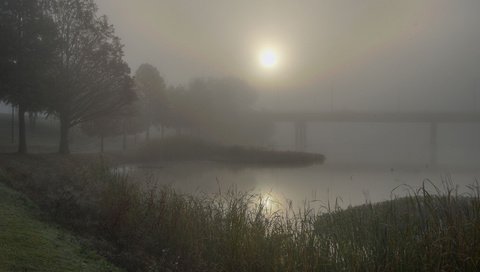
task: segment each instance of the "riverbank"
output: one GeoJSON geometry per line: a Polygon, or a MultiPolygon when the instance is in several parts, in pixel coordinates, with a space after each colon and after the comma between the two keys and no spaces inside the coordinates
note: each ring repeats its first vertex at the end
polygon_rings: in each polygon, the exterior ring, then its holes
{"type": "Polygon", "coordinates": [[[159,186],[152,180],[140,184],[119,173],[113,173],[105,162],[72,156],[43,158],[27,156],[1,162],[1,181],[29,196],[41,209],[50,215],[51,220],[83,236],[96,237],[95,247],[112,262],[130,271],[146,270],[197,271],[434,271],[448,270],[473,271],[480,266],[480,189],[478,184],[471,187],[469,194],[458,195],[454,188],[438,189],[437,194],[421,189],[412,191],[410,197],[344,209],[330,202],[317,211],[307,205],[300,209],[288,205],[276,211],[270,208],[266,196],[231,189],[220,194],[195,196],[177,193],[172,188],[159,186]]]}
{"type": "Polygon", "coordinates": [[[40,220],[40,212],[37,206],[25,196],[6,187],[4,184],[0,183],[0,271],[49,271],[54,272],[73,271],[120,271],[93,250],[82,244],[71,234],[66,231],[53,226],[40,220]]]}

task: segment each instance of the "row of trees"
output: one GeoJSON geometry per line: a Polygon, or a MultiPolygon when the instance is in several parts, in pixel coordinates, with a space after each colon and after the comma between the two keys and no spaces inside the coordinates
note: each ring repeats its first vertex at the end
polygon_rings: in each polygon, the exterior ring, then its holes
{"type": "Polygon", "coordinates": [[[196,79],[186,86],[167,87],[157,68],[149,64],[142,64],[135,74],[135,90],[139,98],[128,107],[127,114],[123,115],[108,115],[82,125],[83,131],[89,135],[100,137],[102,152],[104,138],[109,137],[123,135],[124,150],[126,146],[126,136],[144,132],[146,141],[150,139],[150,128],[155,127],[161,130],[161,137],[163,137],[165,128],[176,131],[176,134],[188,134],[193,137],[200,137],[206,139],[228,144],[244,144],[251,145],[266,143],[272,132],[272,124],[267,120],[262,120],[259,115],[255,115],[256,91],[244,81],[236,78],[196,79]]]}
{"type": "Polygon", "coordinates": [[[260,115],[255,114],[255,103],[257,99],[256,90],[246,82],[240,79],[227,77],[228,78],[206,79],[195,79],[186,87],[167,88],[167,91],[170,107],[171,118],[167,120],[169,124],[177,127],[189,129],[193,133],[202,137],[228,144],[241,144],[248,145],[265,144],[270,137],[273,131],[273,124],[268,120],[262,119],[260,115]]]}
{"type": "Polygon", "coordinates": [[[0,87],[0,99],[18,108],[19,140],[19,153],[27,152],[25,121],[25,113],[30,112],[44,112],[56,116],[60,121],[60,136],[59,153],[69,153],[68,135],[71,127],[97,119],[102,116],[123,112],[135,99],[133,88],[133,80],[130,76],[130,70],[123,58],[122,44],[105,16],[97,16],[97,7],[93,0],[1,0],[0,5],[0,87]]]}
{"type": "Polygon", "coordinates": [[[188,86],[167,87],[157,68],[149,64],[140,65],[134,77],[130,77],[130,69],[124,59],[123,46],[105,16],[98,16],[95,0],[0,0],[0,100],[18,108],[19,140],[19,153],[27,153],[25,114],[45,113],[57,117],[60,123],[60,134],[59,153],[69,153],[69,132],[72,127],[79,126],[89,135],[101,137],[103,151],[103,137],[123,135],[125,144],[126,135],[145,131],[146,139],[150,139],[150,127],[155,126],[161,128],[169,127],[181,131],[186,129],[194,135],[230,143],[251,143],[269,136],[271,125],[266,121],[250,117],[256,95],[254,89],[242,80],[231,78],[194,80],[188,86]]]}
{"type": "Polygon", "coordinates": [[[123,149],[126,150],[126,139],[127,135],[137,134],[141,132],[145,132],[146,140],[150,140],[150,128],[153,126],[166,126],[169,115],[169,110],[168,99],[165,94],[166,85],[157,68],[149,64],[142,64],[135,73],[134,82],[134,88],[136,96],[135,100],[127,106],[123,107],[122,111],[114,111],[103,115],[91,121],[83,123],[81,126],[82,130],[88,135],[100,138],[102,153],[104,149],[104,138],[123,135],[123,149]]]}

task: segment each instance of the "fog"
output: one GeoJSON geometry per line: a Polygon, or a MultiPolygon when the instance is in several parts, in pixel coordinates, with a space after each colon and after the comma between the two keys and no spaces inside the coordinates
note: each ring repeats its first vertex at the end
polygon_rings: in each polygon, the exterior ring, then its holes
{"type": "Polygon", "coordinates": [[[480,0],[123,0],[0,0],[0,270],[14,271],[130,271],[477,271],[480,263],[480,0]]]}
{"type": "MultiPolygon", "coordinates": [[[[477,166],[480,159],[480,125],[474,115],[480,111],[480,33],[479,2],[438,0],[407,1],[357,0],[339,1],[295,1],[277,0],[228,2],[219,0],[194,1],[118,0],[97,0],[97,17],[105,14],[123,49],[118,60],[129,77],[111,81],[107,86],[132,84],[137,100],[125,97],[131,105],[112,119],[109,106],[118,102],[104,100],[95,107],[86,107],[77,114],[70,113],[62,103],[42,102],[23,110],[54,121],[66,116],[71,119],[67,127],[72,128],[72,147],[75,152],[91,152],[97,149],[96,137],[101,137],[101,150],[119,148],[114,144],[123,141],[123,149],[130,149],[129,137],[151,139],[182,134],[182,129],[190,136],[203,138],[224,144],[255,146],[268,149],[306,151],[326,155],[326,163],[366,163],[396,165],[431,165],[433,153],[438,164],[477,166]],[[338,116],[326,121],[306,118],[296,120],[295,115],[307,112],[321,117],[326,113],[341,115],[347,113],[398,114],[403,121],[395,122],[388,118],[380,122],[369,119],[356,123],[352,118],[340,121],[338,116]],[[402,114],[433,114],[435,121],[427,120],[423,122],[402,117],[402,114]],[[304,137],[298,138],[298,121],[305,122],[304,137]],[[265,117],[276,113],[285,113],[291,120],[265,117]],[[451,121],[452,116],[463,113],[472,115],[451,121]]],[[[46,86],[45,95],[31,97],[40,101],[49,96],[62,98],[66,94],[57,87],[66,85],[76,88],[98,71],[91,71],[74,82],[62,82],[60,73],[41,86],[46,86]]],[[[18,106],[27,95],[6,94],[0,108],[5,120],[11,112],[10,105],[18,106]]],[[[55,132],[46,142],[62,142],[64,151],[68,151],[68,134],[55,132]]],[[[78,110],[74,105],[91,105],[95,99],[85,102],[79,93],[70,103],[73,109],[78,110]]],[[[32,126],[27,134],[34,146],[42,146],[42,137],[36,137],[32,126]]],[[[60,124],[49,131],[62,130],[60,124]]],[[[11,126],[6,121],[4,130],[11,126]]]]}
{"type": "MultiPolygon", "coordinates": [[[[123,1],[103,0],[98,3],[101,11],[108,15],[125,43],[126,58],[134,66],[148,60],[157,66],[170,84],[182,84],[195,77],[235,76],[245,79],[256,87],[259,93],[258,109],[274,111],[286,110],[400,112],[439,112],[478,111],[480,99],[480,37],[478,12],[480,5],[479,1],[301,1],[237,1],[233,3],[222,1],[123,1]],[[264,71],[257,63],[257,53],[264,45],[279,48],[279,64],[274,71],[264,71]]],[[[409,162],[422,163],[428,159],[428,126],[420,124],[317,124],[309,124],[308,147],[311,151],[326,153],[330,161],[362,160],[361,156],[369,156],[371,161],[409,162]]],[[[468,162],[478,161],[480,128],[477,124],[444,124],[440,130],[440,155],[445,163],[468,162]]],[[[293,128],[285,124],[277,124],[273,145],[279,148],[294,149],[293,128]]]]}
{"type": "Polygon", "coordinates": [[[479,19],[476,12],[480,9],[479,1],[382,1],[378,0],[356,1],[254,1],[155,1],[99,0],[100,12],[107,14],[125,45],[126,58],[133,68],[144,62],[152,62],[171,85],[183,84],[196,77],[236,76],[245,79],[259,89],[262,96],[258,108],[275,109],[357,110],[436,111],[477,110],[480,87],[480,54],[478,50],[480,43],[479,19]],[[257,62],[257,54],[264,46],[278,48],[280,61],[276,71],[262,71],[257,62]]]}
{"type": "MultiPolygon", "coordinates": [[[[480,105],[480,37],[478,12],[480,5],[479,1],[385,1],[377,0],[355,1],[219,1],[153,1],[102,0],[98,2],[101,12],[107,14],[125,45],[126,58],[133,68],[147,61],[156,66],[169,85],[188,85],[193,78],[210,78],[233,77],[242,79],[251,84],[258,94],[254,108],[264,112],[364,112],[411,113],[478,112],[480,105]],[[259,64],[258,56],[265,47],[274,50],[279,62],[271,70],[259,64]]],[[[457,173],[454,167],[460,165],[472,167],[473,172],[463,173],[455,181],[460,184],[467,184],[472,181],[480,159],[480,125],[476,123],[439,123],[436,152],[438,163],[447,168],[432,172],[430,123],[412,122],[395,123],[387,122],[316,122],[307,120],[305,151],[325,154],[327,159],[322,169],[312,168],[298,171],[252,170],[245,172],[230,172],[222,167],[202,166],[207,175],[168,179],[187,191],[215,187],[214,177],[223,177],[223,182],[243,185],[243,189],[271,187],[276,193],[289,195],[299,201],[313,189],[354,198],[357,205],[366,197],[355,193],[359,190],[370,191],[375,187],[380,191],[370,198],[381,200],[389,197],[388,191],[403,182],[417,187],[426,177],[438,182],[446,175],[457,173]],[[292,187],[280,189],[285,180],[285,176],[296,177],[304,183],[294,195],[292,187]],[[351,184],[358,181],[357,189],[335,189],[342,184],[351,184]],[[191,184],[202,184],[194,188],[191,184]],[[379,168],[369,169],[376,164],[379,168]]],[[[275,150],[296,150],[295,122],[275,122],[271,137],[264,145],[275,150]]]]}
{"type": "MultiPolygon", "coordinates": [[[[41,95],[32,95],[31,86],[11,86],[23,91],[0,94],[3,104],[0,109],[5,118],[11,113],[10,106],[21,106],[16,111],[52,118],[68,117],[68,128],[77,129],[90,137],[102,136],[102,151],[105,137],[118,137],[123,123],[123,134],[131,136],[144,133],[148,140],[151,126],[154,137],[182,134],[182,129],[193,135],[228,144],[252,145],[281,150],[298,150],[325,154],[328,162],[355,162],[428,164],[434,143],[439,162],[446,164],[477,164],[480,152],[480,126],[476,120],[465,120],[480,112],[480,33],[479,2],[438,0],[407,1],[357,0],[339,1],[295,1],[277,0],[228,2],[219,0],[193,1],[182,0],[160,1],[97,0],[97,17],[106,14],[113,34],[121,40],[116,46],[119,65],[123,70],[116,80],[89,87],[114,91],[120,86],[132,87],[137,91],[129,98],[130,108],[121,111],[130,113],[129,120],[111,122],[109,115],[115,101],[96,101],[100,106],[92,107],[94,98],[85,101],[83,93],[69,100],[61,89],[77,88],[99,71],[91,71],[68,82],[61,72],[39,85],[41,95]],[[446,114],[424,122],[408,119],[396,123],[387,118],[381,122],[369,119],[359,122],[335,119],[324,121],[312,119],[290,120],[279,119],[265,120],[267,114],[284,113],[293,115],[307,112],[321,114],[365,113],[392,114],[446,114]],[[295,134],[298,121],[307,122],[300,149],[295,134]],[[57,98],[27,105],[22,99],[39,101],[51,96],[57,98]],[[451,121],[457,113],[473,115],[451,121]],[[158,89],[157,95],[151,91],[151,80],[158,89]],[[53,101],[69,101],[71,108],[53,101]],[[436,124],[433,138],[431,124],[436,124]],[[140,111],[141,117],[131,117],[140,111]],[[87,105],[78,109],[73,105],[87,105]],[[72,110],[82,111],[73,115],[72,110]]],[[[59,133],[64,149],[68,151],[68,133],[59,133]]],[[[32,70],[49,70],[38,62],[30,64],[32,70]]],[[[54,15],[52,20],[59,25],[63,17],[54,15]]],[[[16,71],[5,78],[17,80],[16,71]]],[[[76,151],[91,152],[80,147],[74,147],[76,151]]],[[[45,63],[54,58],[46,56],[45,63]]]]}

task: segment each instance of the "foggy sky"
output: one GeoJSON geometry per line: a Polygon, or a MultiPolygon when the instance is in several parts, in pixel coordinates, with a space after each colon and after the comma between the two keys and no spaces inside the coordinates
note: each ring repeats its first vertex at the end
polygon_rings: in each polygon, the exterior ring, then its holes
{"type": "Polygon", "coordinates": [[[393,111],[444,110],[474,110],[480,106],[480,61],[480,0],[390,0],[304,0],[300,1],[272,0],[227,1],[223,0],[97,0],[101,13],[107,15],[125,45],[126,58],[134,71],[144,61],[156,65],[169,85],[186,84],[191,78],[204,77],[234,76],[245,79],[261,92],[261,108],[279,108],[330,110],[389,110],[393,111]],[[280,66],[272,71],[264,71],[258,64],[257,54],[264,46],[275,47],[280,53],[280,66]]]}

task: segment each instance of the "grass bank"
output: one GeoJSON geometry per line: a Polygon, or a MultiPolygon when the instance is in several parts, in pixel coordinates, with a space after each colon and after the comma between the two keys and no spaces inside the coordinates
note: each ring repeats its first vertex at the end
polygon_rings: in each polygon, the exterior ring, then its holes
{"type": "Polygon", "coordinates": [[[120,271],[97,254],[79,243],[71,234],[45,223],[40,221],[38,208],[27,197],[8,188],[3,184],[0,183],[0,271],[57,271],[61,272],[66,271],[120,271]]]}
{"type": "Polygon", "coordinates": [[[14,181],[10,185],[26,193],[58,223],[78,233],[96,238],[99,250],[113,262],[129,271],[477,271],[480,267],[480,188],[477,184],[472,186],[469,194],[459,195],[454,187],[436,188],[427,182],[423,188],[412,190],[410,197],[345,209],[328,205],[317,211],[306,205],[299,209],[287,203],[281,210],[273,211],[267,207],[264,196],[232,190],[215,195],[197,196],[180,194],[167,187],[160,187],[152,180],[141,185],[130,181],[128,176],[112,172],[104,162],[82,167],[66,159],[63,163],[57,163],[58,170],[49,171],[44,167],[52,167],[40,161],[27,167],[23,163],[2,168],[2,179],[14,181]]]}
{"type": "Polygon", "coordinates": [[[229,146],[213,143],[190,137],[169,137],[164,139],[155,139],[146,143],[135,151],[130,153],[127,157],[129,160],[138,162],[143,161],[176,160],[206,160],[222,162],[261,165],[305,165],[323,163],[325,159],[324,155],[304,152],[278,151],[270,150],[252,147],[234,146],[229,146]]]}

